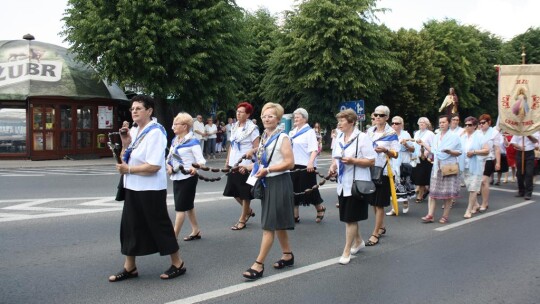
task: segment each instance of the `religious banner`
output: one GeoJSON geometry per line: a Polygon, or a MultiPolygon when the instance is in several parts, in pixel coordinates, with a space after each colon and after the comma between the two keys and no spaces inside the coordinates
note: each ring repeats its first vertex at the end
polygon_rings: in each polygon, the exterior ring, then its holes
{"type": "Polygon", "coordinates": [[[520,135],[527,136],[532,134],[540,129],[540,65],[503,65],[499,67],[499,87],[498,96],[499,126],[501,130],[506,131],[514,135],[520,135]]]}

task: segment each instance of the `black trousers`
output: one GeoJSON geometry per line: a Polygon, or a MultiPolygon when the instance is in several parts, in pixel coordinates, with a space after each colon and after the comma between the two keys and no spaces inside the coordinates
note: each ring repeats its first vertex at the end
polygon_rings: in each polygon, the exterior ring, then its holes
{"type": "Polygon", "coordinates": [[[519,194],[527,197],[531,197],[533,190],[534,163],[534,150],[524,151],[524,157],[525,163],[524,165],[525,169],[522,173],[522,163],[523,151],[516,151],[516,156],[517,180],[518,184],[519,194]]]}

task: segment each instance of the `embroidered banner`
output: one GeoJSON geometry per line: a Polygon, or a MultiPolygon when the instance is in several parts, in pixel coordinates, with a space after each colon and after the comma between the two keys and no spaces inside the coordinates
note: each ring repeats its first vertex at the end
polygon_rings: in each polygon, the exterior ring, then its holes
{"type": "Polygon", "coordinates": [[[532,134],[540,129],[540,65],[504,65],[499,67],[499,84],[498,99],[499,121],[499,127],[503,130],[515,135],[522,135],[526,136],[532,134]]]}

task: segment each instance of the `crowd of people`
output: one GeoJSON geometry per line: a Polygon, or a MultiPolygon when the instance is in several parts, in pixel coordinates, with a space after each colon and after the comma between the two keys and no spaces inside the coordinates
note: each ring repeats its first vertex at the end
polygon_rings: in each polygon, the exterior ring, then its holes
{"type": "MultiPolygon", "coordinates": [[[[186,272],[177,241],[187,214],[192,230],[182,238],[185,242],[202,239],[194,207],[199,168],[207,163],[205,157],[212,158],[216,152],[215,147],[221,147],[227,141],[225,167],[229,169],[223,195],[234,198],[240,206],[240,216],[230,230],[242,231],[255,214],[250,205],[254,198],[260,199],[262,236],[259,252],[253,263],[242,275],[250,281],[263,277],[264,264],[277,234],[282,254],[272,265],[276,270],[293,266],[295,261],[288,233],[300,222],[300,206],[313,206],[313,217],[318,224],[324,220],[326,207],[317,187],[317,160],[321,152],[322,138],[320,125],[316,123],[311,128],[307,109],[299,108],[293,112],[294,124],[291,132],[285,133],[281,126],[284,108],[276,103],[266,103],[261,111],[262,132],[252,120],[253,106],[245,101],[236,106],[236,119],[229,118],[227,125],[216,126],[210,118],[204,126],[202,115],[197,115],[195,120],[187,113],[179,113],[174,119],[172,127],[175,136],[170,145],[169,153],[165,156],[167,142],[165,129],[153,117],[154,101],[148,96],[138,95],[133,98],[131,109],[134,126],[130,128],[126,121],[120,130],[123,148],[123,162],[116,167],[123,176],[125,198],[120,229],[121,251],[125,258],[123,270],[109,277],[109,281],[116,282],[138,276],[135,260],[136,256],[158,253],[171,256],[171,265],[161,276],[162,280],[174,278],[186,272]],[[176,215],[174,225],[168,216],[166,204],[167,175],[172,180],[176,215]]],[[[428,118],[422,117],[417,121],[418,129],[412,135],[404,129],[405,121],[401,116],[391,116],[388,106],[381,105],[376,107],[371,116],[371,124],[363,133],[357,126],[357,114],[349,108],[336,114],[337,126],[332,132],[332,161],[327,174],[336,178],[339,220],[345,224],[345,243],[338,264],[348,264],[354,254],[367,246],[376,246],[387,232],[384,217],[408,213],[410,200],[418,204],[428,200],[427,214],[420,220],[425,223],[434,223],[437,202],[442,201],[444,210],[438,222],[444,225],[450,221],[450,213],[463,186],[469,194],[464,219],[488,210],[490,184],[510,181],[508,175],[510,167],[517,178],[518,196],[528,200],[532,196],[535,155],[539,142],[538,134],[527,136],[510,136],[493,127],[489,114],[465,118],[463,128],[458,113],[438,117],[438,129],[434,131],[428,118]],[[371,204],[375,221],[369,238],[363,240],[358,222],[368,219],[371,204]],[[352,188],[358,181],[373,186],[371,191],[355,194],[352,188]]]]}

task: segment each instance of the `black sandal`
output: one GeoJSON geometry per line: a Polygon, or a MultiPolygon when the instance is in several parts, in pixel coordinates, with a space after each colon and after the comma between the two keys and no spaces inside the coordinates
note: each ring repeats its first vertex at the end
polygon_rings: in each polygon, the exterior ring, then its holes
{"type": "Polygon", "coordinates": [[[167,277],[159,277],[164,280],[171,279],[175,278],[181,275],[185,274],[187,269],[184,266],[184,262],[182,262],[182,264],[178,268],[173,265],[171,265],[169,269],[164,272],[163,275],[167,275],[167,277]]]}
{"type": "Polygon", "coordinates": [[[238,221],[235,225],[231,227],[231,230],[237,231],[238,230],[244,230],[242,229],[246,228],[246,222],[238,221]],[[240,224],[244,225],[241,227],[238,225],[240,224]]]}
{"type": "Polygon", "coordinates": [[[197,234],[193,235],[189,235],[183,238],[185,239],[182,240],[187,241],[191,241],[201,239],[200,230],[197,234]]]}
{"type": "Polygon", "coordinates": [[[299,215],[298,217],[294,217],[294,219],[295,223],[299,223],[300,221],[299,215]]]}
{"type": "Polygon", "coordinates": [[[382,235],[386,234],[386,228],[384,227],[380,228],[379,229],[380,232],[382,229],[382,233],[379,233],[378,237],[380,238],[382,235]]]}
{"type": "Polygon", "coordinates": [[[250,218],[255,216],[255,214],[251,208],[250,210],[250,215],[249,213],[246,219],[245,218],[245,223],[246,223],[248,222],[250,218]]]}
{"type": "Polygon", "coordinates": [[[379,244],[379,237],[375,235],[373,235],[371,236],[377,239],[377,240],[378,241],[374,242],[368,239],[368,242],[364,245],[369,246],[374,246],[378,244],[379,244]]]}
{"type": "Polygon", "coordinates": [[[136,266],[133,270],[129,271],[127,271],[124,267],[123,271],[119,272],[118,273],[114,275],[115,280],[111,280],[111,278],[109,278],[109,282],[116,282],[121,281],[132,278],[138,277],[138,274],[136,266]]]}
{"type": "Polygon", "coordinates": [[[325,214],[326,208],[327,207],[323,206],[319,209],[317,209],[316,223],[318,223],[322,222],[323,219],[325,214]],[[322,215],[319,215],[317,214],[322,213],[322,215]]]}
{"type": "Polygon", "coordinates": [[[262,270],[260,271],[255,270],[250,267],[250,268],[245,271],[247,273],[243,273],[243,277],[249,280],[256,280],[262,277],[263,276],[264,268],[264,264],[257,261],[254,262],[262,266],[262,270]]]}
{"type": "Polygon", "coordinates": [[[281,259],[278,261],[274,263],[273,267],[276,269],[281,269],[285,267],[292,267],[294,264],[294,256],[292,252],[283,252],[283,254],[289,254],[291,255],[291,259],[287,260],[281,259]]]}

